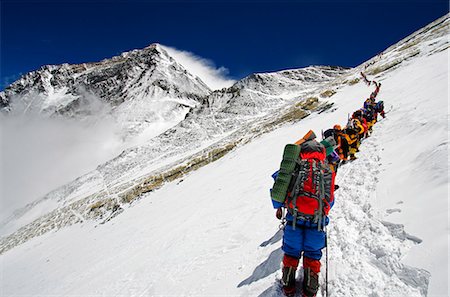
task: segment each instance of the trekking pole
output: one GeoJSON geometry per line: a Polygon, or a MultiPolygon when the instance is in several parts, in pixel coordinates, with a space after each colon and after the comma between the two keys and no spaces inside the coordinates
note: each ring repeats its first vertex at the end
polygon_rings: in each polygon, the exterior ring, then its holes
{"type": "Polygon", "coordinates": [[[328,262],[328,238],[326,228],[326,224],[325,227],[325,238],[326,256],[326,270],[325,283],[326,281],[325,287],[326,297],[328,297],[328,269],[329,271],[328,262]]]}

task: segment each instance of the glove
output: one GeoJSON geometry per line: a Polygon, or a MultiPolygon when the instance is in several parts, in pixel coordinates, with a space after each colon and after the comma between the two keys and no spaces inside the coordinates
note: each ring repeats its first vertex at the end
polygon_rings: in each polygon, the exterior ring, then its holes
{"type": "Polygon", "coordinates": [[[276,212],[276,218],[280,220],[282,219],[282,217],[283,213],[282,208],[278,208],[276,212]]]}

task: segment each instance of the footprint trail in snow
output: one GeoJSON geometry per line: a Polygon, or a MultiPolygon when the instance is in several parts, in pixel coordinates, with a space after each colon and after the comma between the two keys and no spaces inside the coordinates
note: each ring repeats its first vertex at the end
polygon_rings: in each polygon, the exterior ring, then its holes
{"type": "MultiPolygon", "coordinates": [[[[331,222],[327,228],[329,261],[328,266],[328,296],[332,297],[365,296],[373,297],[426,296],[430,275],[427,271],[405,265],[401,262],[402,258],[414,244],[420,243],[421,239],[405,233],[403,225],[386,222],[380,219],[382,215],[375,209],[378,178],[381,165],[381,149],[377,134],[382,133],[384,122],[389,119],[383,119],[376,124],[372,136],[364,140],[360,147],[358,159],[341,166],[338,171],[336,182],[341,188],[335,192],[335,204],[330,214],[331,222]]],[[[279,283],[281,276],[280,268],[275,274],[276,279],[272,286],[263,290],[257,297],[273,297],[284,296],[279,283]]],[[[320,287],[317,297],[326,297],[325,286],[326,262],[325,251],[323,249],[322,268],[320,276],[320,287]]],[[[282,253],[279,247],[281,240],[278,235],[278,242],[273,241],[261,247],[270,246],[277,247],[277,254],[281,261],[282,253]]],[[[302,277],[301,267],[297,273],[297,283],[301,285],[302,277]]]]}

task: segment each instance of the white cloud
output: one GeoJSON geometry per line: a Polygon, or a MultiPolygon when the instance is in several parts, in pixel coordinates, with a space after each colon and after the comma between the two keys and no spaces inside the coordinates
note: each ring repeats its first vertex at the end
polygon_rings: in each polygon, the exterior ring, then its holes
{"type": "Polygon", "coordinates": [[[229,87],[235,83],[235,80],[233,80],[228,77],[227,76],[229,72],[227,68],[223,67],[224,66],[217,68],[213,61],[200,57],[190,52],[186,51],[179,50],[175,48],[166,46],[162,46],[168,53],[172,57],[192,74],[199,77],[205,84],[213,90],[222,89],[220,88],[229,87]]]}
{"type": "Polygon", "coordinates": [[[40,114],[38,108],[28,108],[34,100],[24,101],[16,97],[16,108],[8,115],[0,114],[0,221],[10,215],[12,211],[36,200],[42,197],[49,192],[96,168],[96,166],[112,158],[121,152],[124,146],[121,138],[120,131],[113,119],[102,110],[108,110],[108,106],[93,96],[82,98],[95,113],[91,116],[86,116],[82,119],[55,116],[48,117],[44,114],[40,114]]]}

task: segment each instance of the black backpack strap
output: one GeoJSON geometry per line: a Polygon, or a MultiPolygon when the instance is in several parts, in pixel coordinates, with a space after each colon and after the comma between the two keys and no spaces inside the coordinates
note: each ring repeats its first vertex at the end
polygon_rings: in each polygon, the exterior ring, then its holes
{"type": "Polygon", "coordinates": [[[289,212],[293,217],[293,228],[294,230],[298,219],[301,219],[313,222],[318,224],[318,230],[322,230],[324,223],[323,221],[324,217],[324,200],[327,199],[325,191],[326,189],[324,177],[326,168],[323,166],[328,166],[322,161],[311,160],[311,166],[308,160],[300,160],[298,163],[298,169],[296,172],[295,181],[291,191],[287,198],[287,208],[289,212]],[[299,212],[297,206],[297,200],[299,196],[305,196],[316,199],[319,205],[314,215],[310,215],[299,212]],[[312,171],[312,181],[315,186],[317,195],[303,191],[305,181],[308,177],[310,168],[312,171]],[[292,203],[293,207],[289,208],[290,203],[292,203]]]}
{"type": "Polygon", "coordinates": [[[295,227],[297,219],[298,214],[297,203],[297,199],[300,193],[301,193],[301,189],[303,189],[304,183],[307,177],[307,172],[309,165],[308,161],[303,160],[299,160],[297,166],[298,164],[298,169],[296,172],[295,181],[293,185],[292,191],[287,200],[288,211],[290,212],[293,217],[293,228],[295,231],[295,227]],[[289,209],[289,204],[292,203],[293,207],[293,210],[289,209]]]}
{"type": "Polygon", "coordinates": [[[319,207],[317,215],[317,219],[318,229],[319,231],[322,230],[323,209],[324,205],[325,194],[324,175],[324,170],[323,166],[324,166],[323,160],[319,169],[320,174],[319,181],[320,190],[319,195],[320,193],[319,202],[319,207]]]}

